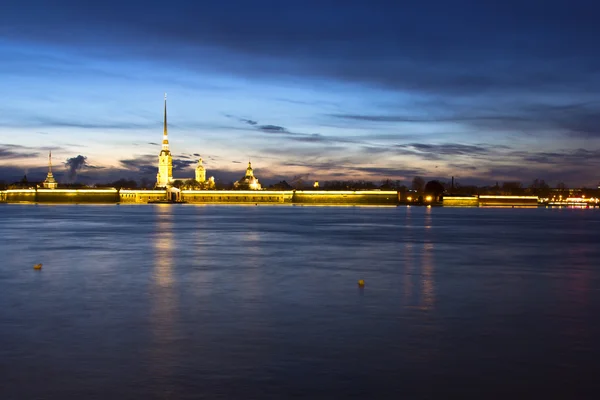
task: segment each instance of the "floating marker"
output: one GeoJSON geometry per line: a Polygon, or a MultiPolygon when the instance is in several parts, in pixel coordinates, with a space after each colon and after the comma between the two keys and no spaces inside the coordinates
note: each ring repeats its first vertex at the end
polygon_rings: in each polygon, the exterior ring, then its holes
{"type": "Polygon", "coordinates": [[[363,288],[365,284],[364,279],[363,281],[362,279],[358,281],[358,286],[362,288],[362,286],[363,288]]]}
{"type": "Polygon", "coordinates": [[[39,264],[34,265],[34,270],[40,270],[42,269],[42,265],[41,263],[39,264]]]}

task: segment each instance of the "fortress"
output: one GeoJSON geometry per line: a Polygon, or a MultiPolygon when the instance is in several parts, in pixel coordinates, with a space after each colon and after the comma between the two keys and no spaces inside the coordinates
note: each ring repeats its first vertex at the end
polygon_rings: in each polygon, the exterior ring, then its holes
{"type": "MultiPolygon", "coordinates": [[[[411,197],[402,197],[402,193],[395,191],[369,190],[353,191],[337,191],[263,190],[250,162],[243,177],[233,185],[236,190],[215,190],[215,182],[213,176],[206,180],[206,170],[200,158],[196,167],[194,178],[173,178],[173,160],[169,145],[167,119],[167,101],[165,93],[164,108],[163,137],[159,154],[155,187],[151,190],[135,190],[110,188],[102,189],[61,189],[52,172],[52,158],[49,152],[47,177],[40,186],[0,191],[0,203],[98,203],[129,204],[168,203],[218,204],[260,204],[337,205],[388,205],[413,204],[411,197]]],[[[464,207],[492,206],[535,207],[539,204],[537,196],[474,196],[472,197],[449,197],[443,200],[443,205],[464,207]]],[[[427,201],[423,204],[442,205],[440,202],[434,203],[427,201]]]]}

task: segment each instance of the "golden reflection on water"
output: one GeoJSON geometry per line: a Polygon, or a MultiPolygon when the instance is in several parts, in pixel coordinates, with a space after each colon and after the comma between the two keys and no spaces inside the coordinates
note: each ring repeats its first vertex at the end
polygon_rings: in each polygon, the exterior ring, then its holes
{"type": "Polygon", "coordinates": [[[242,297],[248,300],[258,300],[263,293],[263,289],[261,273],[262,254],[261,250],[260,235],[254,231],[249,231],[244,233],[241,241],[245,254],[244,261],[243,274],[241,277],[241,283],[240,288],[242,292],[242,297]]]}
{"type": "Polygon", "coordinates": [[[433,255],[433,243],[425,243],[423,247],[422,262],[422,308],[426,310],[432,310],[434,306],[435,297],[434,274],[434,265],[432,257],[433,255]]]}
{"type": "Polygon", "coordinates": [[[153,282],[150,292],[151,296],[151,305],[150,324],[153,335],[153,340],[150,350],[150,363],[153,374],[164,391],[163,395],[168,397],[170,389],[168,382],[173,374],[173,366],[171,360],[178,351],[176,343],[177,331],[176,325],[178,314],[178,306],[176,288],[173,273],[174,241],[174,225],[172,209],[169,205],[157,205],[156,212],[157,221],[155,225],[153,282]]]}
{"type": "Polygon", "coordinates": [[[158,219],[155,230],[156,234],[156,238],[154,243],[155,255],[154,281],[159,286],[169,286],[173,284],[173,273],[172,269],[173,251],[173,217],[170,213],[169,205],[161,205],[157,207],[157,215],[158,219]]]}
{"type": "Polygon", "coordinates": [[[405,265],[404,274],[405,278],[404,283],[404,288],[405,300],[408,304],[413,294],[413,281],[412,283],[413,275],[413,263],[414,265],[413,243],[409,242],[406,242],[404,252],[405,265]]]}
{"type": "Polygon", "coordinates": [[[425,210],[423,225],[424,228],[422,236],[417,237],[417,242],[406,242],[404,245],[404,254],[405,266],[404,273],[405,277],[404,284],[404,297],[407,307],[427,311],[433,310],[435,303],[435,271],[433,254],[434,246],[431,238],[432,218],[432,209],[428,207],[425,210]]]}

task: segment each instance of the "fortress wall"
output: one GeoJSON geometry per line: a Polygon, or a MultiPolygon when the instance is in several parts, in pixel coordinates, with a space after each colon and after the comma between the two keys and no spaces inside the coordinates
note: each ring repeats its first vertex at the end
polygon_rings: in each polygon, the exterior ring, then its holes
{"type": "Polygon", "coordinates": [[[38,189],[36,201],[41,203],[45,202],[52,203],[114,203],[118,202],[118,191],[113,188],[108,189],[38,189]]]}
{"type": "Polygon", "coordinates": [[[291,203],[293,191],[209,191],[183,190],[181,193],[182,200],[189,203],[291,203]]]}
{"type": "Polygon", "coordinates": [[[168,199],[166,190],[126,190],[122,189],[119,193],[119,201],[122,203],[147,203],[150,201],[165,201],[168,199]]]}
{"type": "Polygon", "coordinates": [[[7,192],[5,191],[0,191],[0,203],[5,202],[6,202],[7,192]]]}
{"type": "Polygon", "coordinates": [[[113,188],[109,189],[11,189],[4,191],[0,195],[0,201],[10,203],[24,202],[39,203],[116,203],[118,200],[118,191],[113,188]]]}
{"type": "Polygon", "coordinates": [[[482,195],[478,197],[480,206],[485,207],[509,207],[513,206],[524,207],[538,207],[538,196],[500,196],[482,195]]]}
{"type": "Polygon", "coordinates": [[[292,202],[296,204],[320,204],[324,205],[331,204],[373,205],[396,205],[400,202],[398,192],[394,191],[295,191],[292,202]]]}
{"type": "Polygon", "coordinates": [[[9,203],[28,202],[36,202],[36,189],[10,189],[5,191],[4,201],[9,203]]]}
{"type": "Polygon", "coordinates": [[[442,201],[443,207],[479,207],[479,200],[477,197],[471,196],[460,197],[456,196],[450,197],[443,197],[442,201]]]}

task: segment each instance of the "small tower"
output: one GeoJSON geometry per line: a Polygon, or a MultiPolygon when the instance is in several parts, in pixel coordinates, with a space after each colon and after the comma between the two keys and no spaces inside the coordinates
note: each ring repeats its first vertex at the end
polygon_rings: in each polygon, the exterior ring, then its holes
{"type": "Polygon", "coordinates": [[[249,179],[254,178],[253,170],[251,166],[251,162],[249,160],[248,166],[246,172],[245,178],[249,179]]]}
{"type": "Polygon", "coordinates": [[[51,152],[50,150],[49,155],[48,173],[44,182],[43,183],[43,187],[49,189],[56,189],[58,185],[58,184],[54,177],[53,176],[52,169],[51,152]]]}
{"type": "Polygon", "coordinates": [[[250,161],[249,161],[245,176],[240,180],[234,184],[234,189],[249,190],[261,190],[261,185],[258,180],[254,175],[252,167],[250,161]]]}
{"type": "Polygon", "coordinates": [[[198,164],[195,171],[195,180],[200,183],[204,183],[206,180],[206,171],[202,163],[202,158],[200,158],[198,162],[198,164]]]}
{"type": "Polygon", "coordinates": [[[164,127],[163,134],[162,147],[161,151],[159,155],[159,161],[157,177],[156,187],[167,187],[173,181],[172,170],[172,158],[171,153],[169,149],[168,134],[167,125],[167,97],[165,92],[164,107],[164,127]]]}

